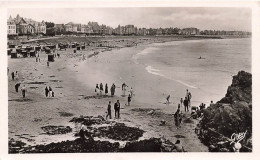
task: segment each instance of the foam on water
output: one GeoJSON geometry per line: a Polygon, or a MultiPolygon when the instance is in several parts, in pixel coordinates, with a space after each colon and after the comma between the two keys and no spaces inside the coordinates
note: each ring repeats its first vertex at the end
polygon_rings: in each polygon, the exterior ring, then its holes
{"type": "Polygon", "coordinates": [[[140,56],[144,56],[156,50],[158,50],[158,48],[153,47],[149,47],[145,49],[138,53],[134,55],[133,56],[132,58],[136,64],[138,64],[137,60],[140,56]]]}
{"type": "Polygon", "coordinates": [[[193,85],[187,84],[187,83],[180,80],[176,80],[161,73],[160,74],[160,70],[156,69],[149,65],[148,64],[146,68],[145,68],[147,71],[149,73],[163,77],[167,79],[173,80],[187,87],[195,89],[198,87],[195,86],[191,86],[193,85]]]}

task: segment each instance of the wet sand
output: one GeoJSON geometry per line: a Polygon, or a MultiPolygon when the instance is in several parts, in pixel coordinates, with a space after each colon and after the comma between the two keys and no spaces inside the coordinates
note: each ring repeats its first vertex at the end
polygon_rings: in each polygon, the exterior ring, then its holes
{"type": "MultiPolygon", "coordinates": [[[[41,127],[49,125],[55,125],[70,126],[74,128],[73,124],[68,122],[74,117],[82,115],[96,116],[99,115],[105,116],[108,101],[114,102],[119,99],[122,107],[121,112],[121,119],[115,121],[123,122],[129,125],[139,127],[145,131],[144,135],[141,139],[152,137],[164,137],[174,143],[179,137],[184,147],[187,151],[193,152],[208,151],[207,147],[202,144],[197,137],[194,131],[197,121],[192,120],[192,123],[182,123],[182,127],[178,129],[175,127],[172,114],[176,109],[172,105],[168,106],[161,104],[161,108],[154,111],[159,114],[151,115],[147,114],[154,106],[149,103],[143,103],[134,97],[130,107],[124,105],[126,102],[126,97],[121,97],[121,82],[126,81],[127,84],[133,85],[138,82],[138,78],[136,78],[137,82],[127,82],[130,76],[138,77],[138,74],[145,74],[141,71],[136,73],[136,75],[129,75],[123,69],[134,67],[139,68],[131,61],[127,64],[123,60],[129,58],[132,54],[145,48],[145,44],[152,43],[151,41],[136,47],[131,47],[102,52],[84,61],[82,59],[82,54],[89,55],[93,54],[97,49],[90,48],[85,51],[80,51],[74,54],[72,48],[65,51],[57,51],[61,54],[61,58],[55,58],[55,62],[51,62],[48,68],[46,64],[47,60],[47,54],[40,52],[41,62],[36,62],[34,58],[8,59],[9,74],[8,79],[8,86],[9,104],[8,108],[9,128],[8,132],[10,138],[23,141],[29,145],[44,144],[66,140],[70,140],[74,139],[75,128],[70,134],[50,136],[43,134],[41,127]],[[116,97],[97,98],[94,91],[95,83],[103,83],[107,82],[110,88],[111,83],[115,83],[120,88],[116,88],[116,97]],[[16,94],[14,87],[16,81],[20,81],[27,86],[26,99],[22,100],[21,90],[16,94]],[[51,86],[55,93],[55,98],[46,98],[44,94],[44,90],[46,86],[51,86]],[[19,80],[12,81],[10,76],[11,72],[17,70],[19,73],[19,80]],[[163,126],[159,125],[162,119],[166,120],[166,125],[163,126]],[[138,110],[138,108],[148,108],[146,111],[138,110]],[[41,82],[37,84],[32,84],[29,82],[41,82]],[[62,113],[70,113],[67,117],[62,113]],[[92,96],[92,98],[83,98],[87,96],[92,96]],[[114,62],[113,65],[105,65],[114,62]],[[90,74],[82,74],[87,71],[90,74]],[[84,67],[88,66],[92,66],[87,69],[84,67]],[[116,76],[120,74],[121,78],[116,76]],[[123,52],[122,55],[117,53],[123,52]],[[113,61],[109,62],[111,58],[113,61]]],[[[114,111],[112,108],[112,117],[114,117],[114,111]]],[[[143,85],[150,85],[148,83],[143,85]]]]}

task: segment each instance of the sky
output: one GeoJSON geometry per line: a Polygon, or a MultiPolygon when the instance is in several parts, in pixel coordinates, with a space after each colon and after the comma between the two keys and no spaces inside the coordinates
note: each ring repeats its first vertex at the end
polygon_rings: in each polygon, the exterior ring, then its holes
{"type": "Polygon", "coordinates": [[[251,31],[251,8],[229,8],[225,7],[221,8],[209,7],[153,7],[140,8],[142,7],[128,8],[14,8],[8,9],[8,18],[10,15],[14,17],[18,14],[23,17],[32,19],[38,21],[49,21],[53,22],[57,24],[72,22],[77,23],[86,24],[90,21],[93,21],[110,26],[114,28],[118,26],[119,24],[122,25],[132,24],[138,27],[152,28],[156,28],[163,27],[161,28],[172,27],[184,28],[189,27],[195,27],[201,30],[209,29],[216,30],[228,30],[251,31]]]}

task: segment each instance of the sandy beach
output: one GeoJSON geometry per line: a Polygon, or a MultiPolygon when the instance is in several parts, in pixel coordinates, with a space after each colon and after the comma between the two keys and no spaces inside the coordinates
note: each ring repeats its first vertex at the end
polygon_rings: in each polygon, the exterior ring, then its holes
{"type": "MultiPolygon", "coordinates": [[[[65,51],[56,50],[61,56],[61,58],[55,58],[55,62],[50,62],[50,66],[47,68],[47,54],[40,52],[40,56],[41,62],[36,62],[34,58],[24,58],[12,59],[8,56],[8,65],[9,69],[8,80],[8,92],[9,100],[8,113],[9,122],[8,127],[9,139],[21,140],[28,145],[48,144],[52,142],[57,142],[75,139],[74,135],[76,131],[74,124],[69,122],[73,117],[86,116],[105,116],[108,101],[112,101],[112,105],[118,100],[120,100],[121,106],[121,119],[114,119],[114,110],[112,109],[112,121],[121,122],[131,126],[138,127],[145,131],[144,135],[139,139],[144,139],[152,137],[164,137],[174,143],[178,139],[180,139],[185,149],[190,152],[205,152],[209,149],[202,144],[195,133],[195,127],[199,120],[193,120],[188,123],[183,122],[180,129],[175,128],[173,114],[176,110],[178,102],[174,101],[169,105],[164,105],[166,94],[157,94],[156,90],[158,90],[162,84],[167,86],[169,82],[163,78],[154,76],[145,70],[141,64],[137,64],[133,59],[133,56],[145,50],[149,44],[175,40],[171,38],[154,38],[146,40],[127,39],[120,38],[120,41],[115,39],[111,40],[110,45],[117,45],[111,50],[107,50],[107,47],[88,46],[86,50],[81,50],[74,54],[72,48],[69,48],[65,51]],[[66,126],[73,128],[73,132],[67,134],[50,136],[43,133],[42,127],[47,125],[66,126]],[[110,89],[112,82],[117,86],[114,98],[109,96],[105,97],[97,96],[94,90],[96,84],[102,82],[104,86],[107,82],[110,89]],[[127,101],[127,97],[122,97],[121,84],[125,82],[128,86],[127,91],[132,87],[136,91],[130,106],[126,106],[127,101]],[[14,86],[17,81],[21,82],[21,86],[25,85],[27,89],[25,100],[22,97],[21,90],[16,94],[14,86]],[[55,93],[55,97],[45,97],[44,90],[46,86],[51,86],[55,93]],[[12,81],[10,75],[12,71],[18,71],[19,75],[18,79],[12,81]],[[88,57],[98,50],[99,54],[83,60],[83,54],[88,57]],[[139,75],[148,77],[149,81],[143,82],[139,75]],[[167,125],[160,125],[161,120],[165,120],[167,125]],[[139,88],[142,87],[151,89],[143,90],[139,88]],[[149,114],[152,110],[155,114],[149,114]],[[131,45],[137,43],[138,45],[131,45]]],[[[179,83],[175,83],[176,90],[182,89],[184,95],[186,90],[179,83]]],[[[191,113],[186,113],[184,119],[188,118],[191,113]]],[[[54,39],[53,43],[57,41],[59,39],[54,39]]]]}

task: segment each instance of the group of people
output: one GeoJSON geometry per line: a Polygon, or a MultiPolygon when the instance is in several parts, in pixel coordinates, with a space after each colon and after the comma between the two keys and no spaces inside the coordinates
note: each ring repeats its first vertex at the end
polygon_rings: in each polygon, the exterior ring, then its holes
{"type": "MultiPolygon", "coordinates": [[[[119,120],[120,116],[120,103],[118,99],[117,102],[114,104],[115,118],[118,118],[119,120]]],[[[107,108],[107,112],[106,119],[109,117],[110,120],[112,118],[111,111],[111,102],[110,100],[107,108]]]]}
{"type": "MultiPolygon", "coordinates": [[[[19,71],[15,71],[14,73],[14,70],[11,74],[12,81],[13,80],[17,79],[18,80],[19,79],[18,72],[19,71]]],[[[9,70],[9,69],[8,68],[8,70],[9,70]]]]}
{"type": "Polygon", "coordinates": [[[46,85],[45,90],[45,96],[48,97],[54,97],[54,92],[50,86],[48,88],[46,85]]]}
{"type": "MultiPolygon", "coordinates": [[[[97,94],[98,96],[99,94],[102,95],[103,94],[104,88],[102,83],[99,84],[101,85],[96,84],[95,91],[97,94]]],[[[109,94],[108,93],[108,86],[106,82],[105,89],[105,95],[109,94]]],[[[114,85],[113,83],[112,87],[114,85]]],[[[112,96],[112,93],[111,94],[112,96]]]]}
{"type": "Polygon", "coordinates": [[[183,103],[184,107],[185,112],[188,112],[190,107],[191,107],[191,101],[192,95],[191,94],[188,90],[187,88],[186,93],[186,95],[184,101],[181,97],[180,103],[181,107],[183,103]]]}

